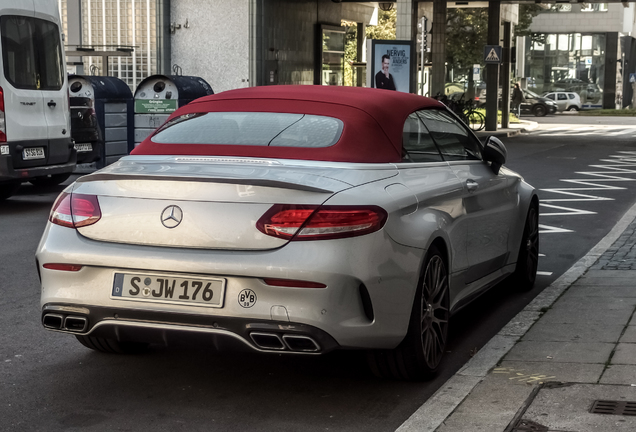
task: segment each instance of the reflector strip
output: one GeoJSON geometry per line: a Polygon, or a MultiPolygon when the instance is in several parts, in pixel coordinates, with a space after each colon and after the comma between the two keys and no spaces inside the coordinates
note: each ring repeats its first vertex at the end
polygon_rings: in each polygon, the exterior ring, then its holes
{"type": "Polygon", "coordinates": [[[48,263],[43,265],[43,268],[52,270],[67,271],[75,272],[81,270],[83,266],[82,265],[68,264],[52,263],[48,263]]]}
{"type": "Polygon", "coordinates": [[[274,286],[286,287],[309,288],[324,288],[328,287],[325,284],[314,282],[295,280],[283,279],[267,278],[262,279],[267,285],[274,286]]]}

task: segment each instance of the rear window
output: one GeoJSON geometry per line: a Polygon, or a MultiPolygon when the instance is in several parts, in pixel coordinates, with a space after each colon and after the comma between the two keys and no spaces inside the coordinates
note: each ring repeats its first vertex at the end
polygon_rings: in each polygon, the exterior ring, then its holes
{"type": "Polygon", "coordinates": [[[20,89],[47,90],[61,90],[64,79],[64,71],[59,29],[57,25],[45,20],[28,17],[7,15],[0,18],[0,30],[2,42],[2,53],[4,73],[7,80],[15,87],[20,89]]]}
{"type": "Polygon", "coordinates": [[[252,112],[210,112],[186,114],[171,119],[153,135],[150,141],[161,144],[182,144],[237,145],[291,147],[319,148],[332,146],[339,140],[343,129],[343,122],[335,118],[315,115],[284,113],[252,112]]]}

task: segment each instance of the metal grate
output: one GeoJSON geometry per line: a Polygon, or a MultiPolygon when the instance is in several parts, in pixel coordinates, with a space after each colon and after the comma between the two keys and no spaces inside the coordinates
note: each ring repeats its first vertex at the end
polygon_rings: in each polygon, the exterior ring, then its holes
{"type": "Polygon", "coordinates": [[[590,410],[590,413],[599,414],[615,415],[632,416],[636,416],[636,402],[630,401],[595,400],[590,410]]]}

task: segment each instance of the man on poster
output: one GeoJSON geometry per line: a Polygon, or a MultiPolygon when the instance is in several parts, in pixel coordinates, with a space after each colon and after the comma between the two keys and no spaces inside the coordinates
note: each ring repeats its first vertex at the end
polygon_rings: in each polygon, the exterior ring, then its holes
{"type": "Polygon", "coordinates": [[[376,74],[375,79],[376,88],[381,89],[396,90],[396,88],[393,77],[389,72],[390,57],[387,53],[382,56],[382,67],[380,71],[376,74]]]}

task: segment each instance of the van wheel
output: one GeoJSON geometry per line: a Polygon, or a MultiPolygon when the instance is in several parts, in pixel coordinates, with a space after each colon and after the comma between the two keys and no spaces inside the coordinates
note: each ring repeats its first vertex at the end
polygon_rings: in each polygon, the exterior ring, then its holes
{"type": "Polygon", "coordinates": [[[76,335],[77,340],[83,345],[88,348],[99,352],[115,354],[140,354],[146,352],[149,344],[147,344],[132,342],[120,342],[114,339],[103,338],[88,336],[76,335]]]}
{"type": "Polygon", "coordinates": [[[70,177],[71,173],[61,173],[63,174],[58,174],[39,177],[33,178],[28,181],[32,184],[37,187],[47,187],[54,186],[58,185],[66,180],[70,177]]]}
{"type": "Polygon", "coordinates": [[[19,188],[21,184],[20,182],[12,182],[10,183],[0,184],[0,201],[4,200],[10,197],[16,193],[19,188]]]}
{"type": "Polygon", "coordinates": [[[437,371],[446,348],[449,323],[449,287],[448,272],[443,257],[435,246],[430,246],[413,305],[407,334],[399,346],[392,350],[375,350],[368,353],[369,365],[374,374],[381,377],[405,380],[423,380],[432,378],[437,371]]]}

